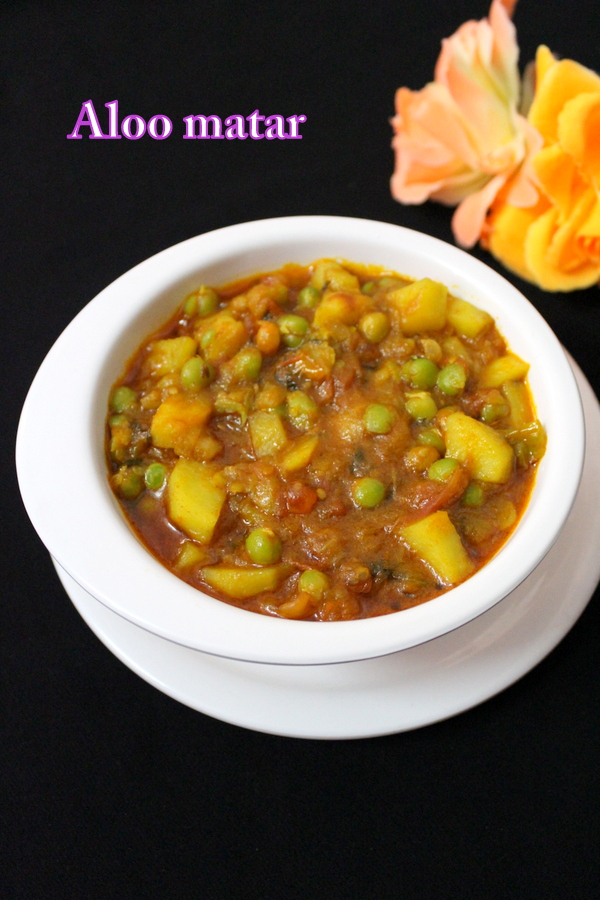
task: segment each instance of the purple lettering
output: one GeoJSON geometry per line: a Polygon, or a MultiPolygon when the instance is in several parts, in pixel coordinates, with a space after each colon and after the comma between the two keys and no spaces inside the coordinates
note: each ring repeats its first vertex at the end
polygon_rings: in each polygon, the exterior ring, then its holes
{"type": "Polygon", "coordinates": [[[148,121],[148,132],[153,139],[158,140],[163,140],[169,137],[172,132],[172,122],[167,116],[161,115],[155,115],[148,121]],[[158,132],[158,123],[161,122],[161,133],[158,132]]]}
{"type": "Polygon", "coordinates": [[[185,139],[223,139],[222,124],[220,117],[213,115],[206,116],[202,115],[191,115],[183,118],[186,128],[186,132],[183,137],[185,139]],[[209,122],[212,127],[212,134],[208,133],[209,122]],[[198,132],[196,135],[196,122],[198,125],[198,132]]]}
{"type": "MultiPolygon", "coordinates": [[[[265,137],[269,140],[302,139],[300,132],[300,125],[308,120],[305,115],[295,115],[285,118],[280,115],[262,116],[258,108],[245,118],[237,114],[228,117],[223,121],[218,115],[190,115],[183,118],[185,125],[184,139],[212,139],[245,140],[249,137],[253,140],[261,140],[265,137]],[[265,131],[261,132],[261,123],[264,123],[265,131]],[[286,133],[286,121],[289,129],[286,133]]],[[[160,114],[152,116],[147,123],[143,117],[133,114],[124,118],[119,127],[119,101],[114,100],[104,104],[108,111],[108,133],[104,135],[92,99],[83,103],[78,117],[72,132],[67,135],[67,139],[81,139],[80,129],[85,126],[89,129],[88,138],[117,140],[124,137],[130,140],[140,140],[147,132],[153,140],[165,140],[173,133],[173,124],[168,116],[160,114]]]]}
{"type": "Polygon", "coordinates": [[[141,116],[135,115],[130,115],[123,119],[121,123],[121,128],[125,137],[130,140],[137,140],[144,136],[146,129],[146,122],[141,116]],[[133,130],[133,125],[135,128],[135,134],[133,130]]]}
{"type": "Polygon", "coordinates": [[[278,139],[282,140],[286,139],[284,120],[283,116],[279,115],[269,116],[265,121],[266,129],[265,135],[268,140],[278,139]]]}
{"type": "Polygon", "coordinates": [[[228,140],[237,139],[245,140],[248,136],[244,126],[244,117],[240,115],[232,115],[225,120],[225,126],[229,126],[226,129],[225,135],[228,140]]]}
{"type": "Polygon", "coordinates": [[[259,110],[257,108],[251,115],[247,117],[250,127],[250,137],[255,140],[264,138],[264,134],[261,134],[259,130],[259,123],[265,119],[265,117],[259,114],[259,110]]]}
{"type": "Polygon", "coordinates": [[[302,139],[302,135],[299,134],[299,124],[306,122],[306,116],[302,115],[296,116],[295,115],[287,118],[287,122],[289,123],[289,134],[286,136],[290,139],[302,139]]]}
{"type": "Polygon", "coordinates": [[[92,100],[88,100],[82,104],[81,110],[72,133],[67,135],[67,139],[81,139],[82,136],[79,133],[79,129],[84,125],[90,127],[90,134],[87,136],[91,139],[105,139],[107,136],[103,134],[92,100]]]}
{"type": "Polygon", "coordinates": [[[117,100],[104,104],[109,110],[109,132],[106,138],[109,139],[121,139],[121,135],[119,134],[118,115],[118,100],[117,100]]]}

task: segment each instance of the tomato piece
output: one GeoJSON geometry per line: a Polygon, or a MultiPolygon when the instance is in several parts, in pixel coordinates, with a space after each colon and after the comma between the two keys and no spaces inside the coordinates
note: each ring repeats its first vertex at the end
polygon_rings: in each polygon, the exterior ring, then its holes
{"type": "Polygon", "coordinates": [[[288,490],[286,496],[286,502],[289,513],[304,514],[309,513],[316,503],[318,498],[315,490],[302,482],[295,482],[288,490]]]}

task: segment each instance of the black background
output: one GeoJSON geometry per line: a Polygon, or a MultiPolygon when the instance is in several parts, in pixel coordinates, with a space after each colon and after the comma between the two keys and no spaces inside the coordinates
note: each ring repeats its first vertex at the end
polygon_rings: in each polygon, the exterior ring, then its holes
{"type": "MultiPolygon", "coordinates": [[[[440,42],[465,20],[487,14],[484,0],[296,3],[199,0],[195,3],[5,2],[0,13],[2,184],[2,471],[3,585],[1,606],[0,895],[9,898],[316,898],[585,898],[599,896],[597,860],[598,739],[597,596],[559,648],[520,682],[471,712],[414,732],[359,741],[303,741],[254,733],[198,714],[160,693],[128,670],[94,637],[67,599],[20,503],[12,459],[18,414],[39,363],[70,319],[109,282],[150,255],[193,235],[238,221],[293,214],[337,214],[372,218],[413,227],[451,241],[450,212],[436,204],[404,209],[390,198],[388,183],[393,166],[389,121],[397,86],[422,87],[431,77],[440,42]],[[182,141],[182,117],[193,113],[248,114],[257,108],[264,114],[306,115],[302,141],[182,141]],[[102,115],[105,103],[118,98],[121,116],[167,114],[175,127],[166,141],[67,141],[83,102],[91,98],[102,115]]],[[[522,0],[515,14],[523,63],[533,57],[537,43],[600,69],[600,27],[597,0],[522,0]]],[[[600,294],[597,289],[553,296],[511,278],[530,297],[599,391],[600,294]]],[[[50,436],[40,434],[40,465],[50,436]]]]}

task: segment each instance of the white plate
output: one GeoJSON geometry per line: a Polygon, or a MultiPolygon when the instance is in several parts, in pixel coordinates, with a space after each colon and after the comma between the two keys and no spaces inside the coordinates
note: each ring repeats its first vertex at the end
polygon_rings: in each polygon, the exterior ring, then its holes
{"type": "Polygon", "coordinates": [[[417,728],[447,718],[479,704],[509,686],[540,662],[568,632],[586,606],[600,577],[600,409],[591,388],[578,367],[573,364],[584,404],[587,438],[585,464],[579,493],[567,523],[552,549],[529,577],[505,599],[477,619],[426,644],[378,659],[333,665],[282,666],[233,661],[188,649],[145,631],[100,604],[57,565],[57,571],[76,608],[98,637],[121,661],[155,687],[192,708],[222,720],[258,731],[303,738],[339,739],[375,736],[417,728]]]}

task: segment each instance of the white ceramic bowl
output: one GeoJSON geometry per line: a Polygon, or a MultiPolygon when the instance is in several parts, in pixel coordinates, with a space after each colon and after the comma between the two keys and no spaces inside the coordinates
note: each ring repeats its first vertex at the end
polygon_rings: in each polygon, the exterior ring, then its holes
{"type": "Polygon", "coordinates": [[[17,469],[24,503],[38,533],[54,558],[87,592],[119,615],[154,634],[188,647],[232,659],[289,665],[326,664],[378,657],[429,641],[479,616],[512,591],[539,563],[559,535],[576,495],[583,462],[584,428],[580,398],[572,371],[556,337],[536,310],[510,283],[470,255],[429,236],[384,223],[340,217],[292,217],[244,223],[204,234],[172,247],[143,262],[108,286],[81,311],[56,342],[36,375],[23,410],[17,441],[17,469]],[[108,485],[104,452],[104,427],[109,389],[143,338],[163,323],[188,292],[203,282],[218,285],[249,274],[275,269],[288,262],[308,263],[323,256],[379,265],[414,278],[427,276],[445,283],[452,292],[491,312],[513,351],[531,363],[530,381],[539,416],[548,433],[548,445],[529,506],[514,533],[498,554],[468,581],[418,607],[381,617],[347,622],[322,623],[280,620],[248,612],[206,596],[174,576],[148,553],[129,528],[108,485]]]}

